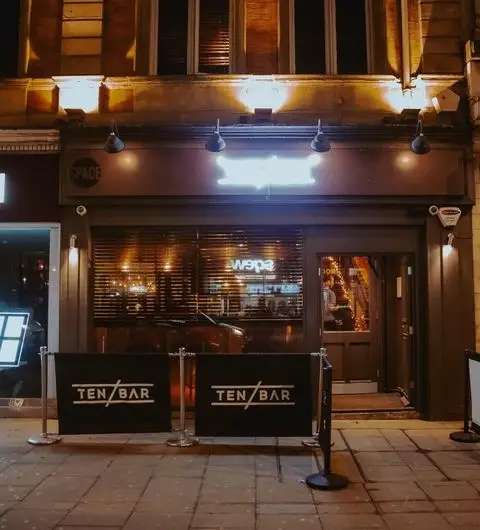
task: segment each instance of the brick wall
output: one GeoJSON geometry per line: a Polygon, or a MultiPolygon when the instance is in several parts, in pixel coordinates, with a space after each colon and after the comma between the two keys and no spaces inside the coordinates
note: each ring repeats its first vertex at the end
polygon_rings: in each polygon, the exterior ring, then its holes
{"type": "Polygon", "coordinates": [[[279,63],[278,51],[279,33],[278,23],[279,17],[279,9],[278,0],[246,0],[246,59],[247,71],[252,74],[273,74],[278,73],[279,63]]]}

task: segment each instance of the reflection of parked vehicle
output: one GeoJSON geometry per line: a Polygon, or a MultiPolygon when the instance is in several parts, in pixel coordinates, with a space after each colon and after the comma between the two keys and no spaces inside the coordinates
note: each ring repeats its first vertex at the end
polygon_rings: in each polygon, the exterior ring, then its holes
{"type": "Polygon", "coordinates": [[[38,322],[30,320],[27,329],[19,366],[0,368],[0,397],[37,398],[41,396],[40,363],[40,357],[39,355],[40,347],[46,344],[45,332],[42,326],[38,322]]]}

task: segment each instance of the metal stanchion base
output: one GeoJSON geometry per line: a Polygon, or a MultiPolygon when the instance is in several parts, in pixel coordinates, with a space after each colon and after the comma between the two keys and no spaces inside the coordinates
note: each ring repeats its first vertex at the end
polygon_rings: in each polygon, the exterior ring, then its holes
{"type": "Polygon", "coordinates": [[[177,438],[173,438],[166,441],[166,445],[172,447],[190,447],[199,443],[198,439],[190,436],[186,431],[180,431],[180,436],[177,438]]]}
{"type": "Polygon", "coordinates": [[[347,478],[337,474],[333,474],[324,475],[320,473],[310,475],[306,479],[306,483],[310,488],[318,490],[338,490],[343,489],[347,487],[349,482],[347,478]]]}
{"type": "Polygon", "coordinates": [[[317,437],[314,437],[308,440],[303,440],[302,443],[303,446],[313,448],[321,448],[321,446],[319,442],[317,437]]]}
{"type": "Polygon", "coordinates": [[[473,432],[457,431],[459,432],[454,432],[449,435],[450,439],[457,442],[462,443],[480,443],[480,435],[477,434],[473,432]]]}
{"type": "Polygon", "coordinates": [[[34,436],[33,436],[28,439],[28,443],[32,445],[51,445],[61,441],[62,438],[58,435],[45,433],[46,434],[42,434],[34,436]]]}

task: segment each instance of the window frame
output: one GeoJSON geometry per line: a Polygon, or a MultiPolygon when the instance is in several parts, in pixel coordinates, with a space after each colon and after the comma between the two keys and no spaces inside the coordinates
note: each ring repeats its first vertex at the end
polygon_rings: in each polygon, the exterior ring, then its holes
{"type": "MultiPolygon", "coordinates": [[[[199,71],[199,44],[200,22],[200,4],[201,0],[188,0],[188,31],[187,54],[187,70],[185,75],[189,76],[201,74],[202,75],[223,75],[221,74],[207,73],[199,71]]],[[[239,3],[244,4],[243,0],[229,0],[229,26],[230,40],[229,63],[229,74],[235,73],[238,70],[235,50],[242,49],[242,33],[244,36],[244,19],[239,8],[239,3]]],[[[151,0],[150,35],[150,43],[149,74],[153,76],[159,76],[157,67],[158,51],[158,30],[159,0],[151,0]]]]}
{"type": "MultiPolygon", "coordinates": [[[[336,0],[324,0],[325,18],[325,59],[326,71],[324,75],[338,75],[337,48],[336,23],[336,0]]],[[[374,65],[374,44],[373,21],[373,0],[364,0],[365,2],[367,46],[367,70],[366,75],[372,74],[374,65]]],[[[289,0],[289,42],[290,48],[289,52],[290,74],[296,74],[295,53],[295,0],[289,0]]]]}

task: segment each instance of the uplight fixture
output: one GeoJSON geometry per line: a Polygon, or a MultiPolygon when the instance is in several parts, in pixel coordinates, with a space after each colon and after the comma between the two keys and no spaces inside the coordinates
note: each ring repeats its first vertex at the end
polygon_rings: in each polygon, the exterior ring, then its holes
{"type": "Polygon", "coordinates": [[[324,153],[330,151],[331,147],[330,143],[327,138],[324,134],[321,127],[321,121],[319,118],[318,123],[318,128],[317,133],[315,137],[311,143],[311,149],[315,152],[320,153],[324,153]]]}
{"type": "Polygon", "coordinates": [[[220,133],[220,121],[221,120],[217,119],[216,127],[214,131],[207,141],[205,145],[205,149],[210,152],[217,153],[222,151],[225,149],[226,145],[220,133]]]}
{"type": "Polygon", "coordinates": [[[113,122],[111,127],[111,131],[108,137],[104,147],[104,151],[111,154],[116,154],[121,152],[125,150],[125,146],[124,142],[120,139],[117,126],[115,122],[113,122]]]}
{"type": "Polygon", "coordinates": [[[431,149],[430,145],[423,132],[423,122],[421,118],[418,118],[416,133],[415,137],[411,143],[411,150],[416,154],[421,155],[428,154],[431,149]]]}
{"type": "Polygon", "coordinates": [[[77,246],[77,237],[74,233],[70,236],[69,247],[69,263],[72,267],[73,266],[78,264],[79,253],[79,250],[77,246]]]}
{"type": "Polygon", "coordinates": [[[452,233],[448,233],[447,237],[447,241],[446,245],[443,245],[443,257],[447,257],[451,254],[453,250],[453,246],[454,234],[452,233]]]}

